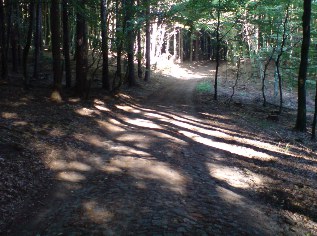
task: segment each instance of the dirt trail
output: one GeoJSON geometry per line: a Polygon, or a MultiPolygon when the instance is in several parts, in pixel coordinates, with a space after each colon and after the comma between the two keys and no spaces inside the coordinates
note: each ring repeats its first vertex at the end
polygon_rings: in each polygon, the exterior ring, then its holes
{"type": "Polygon", "coordinates": [[[265,153],[265,149],[248,145],[239,145],[234,136],[243,136],[243,133],[234,133],[235,124],[227,120],[228,129],[218,127],[208,119],[203,119],[201,114],[196,111],[193,95],[196,84],[203,76],[192,79],[174,79],[162,89],[147,97],[135,101],[126,96],[113,112],[107,111],[102,102],[95,106],[98,112],[90,133],[77,133],[77,139],[85,144],[83,148],[70,147],[56,155],[57,156],[49,165],[56,173],[57,185],[51,193],[49,199],[42,202],[43,206],[36,210],[29,219],[12,231],[12,235],[299,235],[305,233],[299,228],[292,228],[282,220],[278,212],[259,200],[255,190],[269,183],[271,178],[257,173],[251,168],[247,169],[237,164],[237,160],[248,162],[255,160],[265,163],[272,161],[275,157],[265,153]]]}

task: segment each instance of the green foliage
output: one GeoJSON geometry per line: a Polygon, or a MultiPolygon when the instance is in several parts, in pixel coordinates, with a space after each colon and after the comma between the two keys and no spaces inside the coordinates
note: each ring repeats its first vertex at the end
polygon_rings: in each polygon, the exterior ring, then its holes
{"type": "Polygon", "coordinates": [[[212,86],[210,81],[206,80],[202,81],[197,84],[196,91],[199,93],[211,93],[212,89],[212,86]]]}

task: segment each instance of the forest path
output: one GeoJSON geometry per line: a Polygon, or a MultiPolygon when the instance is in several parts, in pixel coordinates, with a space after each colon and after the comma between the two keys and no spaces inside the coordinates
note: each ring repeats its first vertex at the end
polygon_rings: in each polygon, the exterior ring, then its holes
{"type": "MultiPolygon", "coordinates": [[[[253,160],[264,163],[272,161],[274,157],[266,153],[257,142],[247,138],[247,132],[239,132],[235,122],[216,114],[209,114],[210,119],[204,119],[202,114],[207,114],[195,106],[194,92],[197,82],[209,75],[197,71],[196,78],[191,79],[190,71],[170,80],[165,87],[144,98],[134,100],[125,95],[120,103],[115,106],[115,110],[109,110],[101,100],[96,102],[95,109],[81,110],[91,115],[98,113],[93,120],[94,126],[90,126],[89,131],[77,132],[76,139],[84,145],[69,147],[57,153],[49,165],[56,173],[57,184],[50,196],[29,220],[17,227],[13,234],[18,235],[262,235],[299,234],[289,230],[288,225],[282,224],[278,213],[256,198],[256,189],[269,183],[270,178],[254,172],[253,160]],[[240,162],[250,163],[249,168],[242,166],[240,162]],[[245,139],[249,144],[238,143],[245,139]],[[218,126],[220,121],[226,126],[218,126]]],[[[195,68],[191,73],[195,74],[195,68]]]]}

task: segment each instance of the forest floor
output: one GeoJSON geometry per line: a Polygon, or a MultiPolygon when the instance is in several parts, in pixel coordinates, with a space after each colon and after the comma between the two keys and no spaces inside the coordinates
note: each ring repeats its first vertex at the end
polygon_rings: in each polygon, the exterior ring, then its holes
{"type": "MultiPolygon", "coordinates": [[[[209,62],[179,65],[174,64],[159,70],[147,84],[140,80],[137,88],[126,88],[114,96],[103,96],[101,90],[93,90],[89,101],[82,101],[71,97],[59,104],[51,103],[46,89],[35,87],[27,93],[18,87],[0,86],[0,235],[7,235],[309,235],[317,235],[317,145],[309,139],[309,135],[296,133],[292,128],[295,122],[296,112],[291,106],[275,119],[269,119],[276,106],[262,107],[254,86],[249,86],[244,80],[232,102],[228,100],[232,91],[228,84],[235,82],[231,79],[220,77],[219,100],[214,102],[208,82],[214,70],[209,62]]],[[[285,94],[288,102],[292,101],[292,94],[285,94]]]]}

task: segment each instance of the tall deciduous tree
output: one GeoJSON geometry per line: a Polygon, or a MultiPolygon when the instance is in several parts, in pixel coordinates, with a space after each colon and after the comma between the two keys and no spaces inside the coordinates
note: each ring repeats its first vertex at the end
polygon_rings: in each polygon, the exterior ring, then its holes
{"type": "Polygon", "coordinates": [[[0,67],[1,75],[0,75],[2,79],[6,78],[7,72],[7,67],[6,52],[5,54],[6,49],[6,45],[5,28],[5,23],[4,18],[5,20],[4,7],[3,2],[4,1],[0,0],[0,39],[0,63],[1,61],[0,67]]]}
{"type": "Polygon", "coordinates": [[[126,6],[125,4],[126,10],[126,14],[127,34],[127,46],[128,66],[128,80],[129,86],[133,86],[136,84],[135,77],[134,58],[134,44],[135,40],[134,25],[134,12],[135,14],[134,5],[134,1],[132,0],[126,0],[126,6]]]}
{"type": "Polygon", "coordinates": [[[303,132],[306,131],[306,83],[308,63],[308,58],[310,42],[310,32],[311,10],[311,0],[304,0],[304,10],[302,18],[303,37],[301,51],[301,59],[298,78],[298,105],[297,114],[296,127],[295,125],[296,130],[303,132]]]}
{"type": "Polygon", "coordinates": [[[111,90],[111,86],[109,76],[109,70],[108,47],[108,41],[107,12],[107,0],[101,0],[101,24],[102,30],[101,28],[102,36],[102,55],[103,59],[102,70],[102,87],[107,90],[111,90]]]}
{"type": "Polygon", "coordinates": [[[69,88],[71,87],[71,80],[72,76],[71,73],[70,54],[70,47],[69,42],[70,38],[69,33],[69,7],[68,0],[63,0],[62,5],[63,33],[63,52],[65,63],[65,71],[66,83],[66,87],[69,88]]]}
{"type": "Polygon", "coordinates": [[[34,42],[34,49],[35,47],[34,56],[34,66],[33,77],[36,79],[38,79],[38,72],[40,56],[41,45],[42,33],[42,3],[43,2],[39,1],[38,2],[36,5],[36,18],[34,42]]]}
{"type": "Polygon", "coordinates": [[[31,44],[33,28],[35,8],[35,5],[33,1],[29,4],[29,24],[28,29],[26,42],[25,46],[23,50],[23,55],[22,62],[23,70],[24,84],[24,88],[27,89],[29,88],[29,82],[28,69],[27,65],[29,52],[31,44]]]}
{"type": "Polygon", "coordinates": [[[84,12],[86,1],[87,0],[82,0],[78,3],[80,3],[82,7],[82,9],[77,12],[76,16],[77,20],[76,27],[76,90],[78,95],[82,97],[87,98],[88,94],[88,82],[87,78],[88,62],[88,48],[87,29],[87,25],[85,17],[84,12]]]}
{"type": "Polygon", "coordinates": [[[55,101],[61,101],[61,97],[60,95],[62,78],[61,61],[61,55],[60,48],[61,44],[60,19],[61,14],[60,13],[60,0],[52,0],[51,3],[51,36],[52,46],[53,68],[53,77],[54,81],[53,88],[53,92],[51,98],[55,101]]]}
{"type": "Polygon", "coordinates": [[[146,61],[145,75],[144,80],[147,81],[150,79],[150,75],[151,71],[150,67],[151,53],[150,51],[151,45],[150,24],[150,5],[149,0],[145,0],[145,5],[146,9],[145,13],[146,21],[145,31],[146,37],[145,43],[146,43],[145,57],[146,61]]]}

